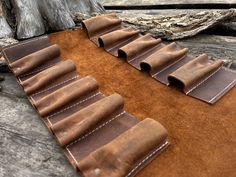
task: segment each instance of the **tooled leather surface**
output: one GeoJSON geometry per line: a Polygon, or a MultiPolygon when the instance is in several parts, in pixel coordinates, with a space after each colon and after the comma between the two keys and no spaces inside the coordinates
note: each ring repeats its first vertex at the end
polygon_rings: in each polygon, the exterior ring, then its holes
{"type": "MultiPolygon", "coordinates": [[[[135,125],[139,125],[140,123],[136,118],[130,115],[123,110],[124,100],[119,94],[114,94],[110,96],[106,97],[98,91],[98,84],[96,80],[91,77],[85,77],[80,79],[76,72],[75,64],[70,60],[58,62],[54,65],[37,73],[33,73],[28,69],[21,74],[30,73],[29,78],[22,81],[20,75],[18,78],[29,98],[31,102],[35,107],[48,127],[56,137],[61,146],[68,145],[63,148],[68,158],[75,167],[79,169],[78,163],[81,159],[78,158],[78,150],[77,146],[83,143],[82,139],[93,137],[100,138],[92,132],[102,129],[111,137],[110,141],[111,145],[116,137],[122,134],[135,125]],[[71,108],[77,104],[81,104],[78,110],[73,113],[71,112],[71,108]],[[64,115],[58,119],[51,120],[54,116],[59,114],[64,115]],[[38,95],[42,93],[47,93],[38,97],[33,96],[38,95]],[[59,78],[63,78],[60,82],[64,84],[58,83],[59,78]],[[76,79],[68,83],[67,80],[71,80],[72,78],[76,79]],[[120,120],[116,120],[121,116],[125,117],[120,120]],[[94,99],[95,97],[100,95],[98,100],[94,99]],[[83,102],[90,102],[84,105],[83,102]],[[60,113],[67,112],[67,114],[62,114],[60,113]],[[107,126],[109,123],[112,127],[107,126]]],[[[22,62],[17,62],[17,53],[13,54],[14,51],[14,48],[20,48],[24,50],[24,45],[28,45],[29,41],[22,42],[24,43],[7,48],[3,51],[9,64],[13,62],[17,65],[22,66],[22,62]],[[13,55],[14,60],[7,57],[13,55]]],[[[48,50],[41,50],[36,57],[27,57],[23,59],[23,63],[28,62],[32,63],[33,68],[40,68],[43,63],[35,61],[26,61],[28,60],[36,60],[41,58],[46,61],[48,60],[48,50]]],[[[144,145],[148,148],[159,148],[164,149],[161,146],[163,142],[155,141],[155,143],[150,144],[143,141],[144,145]]],[[[141,163],[141,161],[149,162],[147,156],[149,152],[148,149],[146,154],[140,154],[140,159],[137,159],[134,163],[141,163]]],[[[166,130],[157,128],[156,133],[164,139],[166,140],[167,134],[166,130]]],[[[98,148],[104,146],[106,141],[105,139],[99,143],[95,141],[89,145],[98,148]]],[[[140,166],[129,167],[123,174],[128,173],[128,170],[137,172],[145,163],[140,166]]],[[[49,53],[54,51],[56,54],[51,57],[58,57],[58,51],[52,48],[49,53]]],[[[87,150],[82,152],[88,155],[95,150],[94,148],[91,152],[87,150]]],[[[113,154],[115,155],[107,158],[119,158],[119,154],[113,154]]],[[[39,39],[33,39],[32,43],[40,41],[40,37],[39,39]]],[[[136,132],[132,135],[137,138],[139,132],[136,132]]],[[[23,51],[27,54],[27,53],[32,56],[31,51],[23,51]]],[[[135,150],[134,147],[130,147],[129,151],[135,150]]],[[[130,137],[125,136],[125,140],[129,140],[130,137]]],[[[157,152],[151,156],[155,157],[158,152],[157,152]]],[[[147,136],[153,139],[148,133],[147,136]]],[[[121,163],[119,168],[123,168],[121,163]]],[[[116,176],[121,176],[118,172],[116,176]]],[[[159,124],[153,121],[153,124],[159,124]]],[[[86,142],[84,144],[86,147],[86,142]]],[[[88,176],[90,175],[82,174],[88,176]]]]}

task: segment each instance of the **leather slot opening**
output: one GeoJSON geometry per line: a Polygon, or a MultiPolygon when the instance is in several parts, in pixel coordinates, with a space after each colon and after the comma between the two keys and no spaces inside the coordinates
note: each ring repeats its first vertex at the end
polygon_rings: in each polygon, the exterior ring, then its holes
{"type": "Polygon", "coordinates": [[[123,22],[115,15],[117,14],[104,14],[104,15],[93,17],[89,19],[85,20],[82,22],[82,26],[86,29],[88,36],[90,39],[98,35],[103,34],[107,31],[112,31],[110,30],[121,26],[121,22],[123,22]]]}
{"type": "Polygon", "coordinates": [[[147,163],[146,160],[148,160],[147,155],[150,159],[151,157],[150,153],[155,154],[154,152],[162,149],[166,143],[168,134],[165,128],[159,123],[149,118],[147,118],[140,122],[129,129],[123,133],[107,144],[99,148],[85,157],[81,160],[77,162],[77,166],[79,170],[83,175],[85,177],[98,176],[109,177],[111,176],[122,177],[132,173],[133,171],[138,170],[138,165],[141,161],[147,163]]]}
{"type": "Polygon", "coordinates": [[[98,40],[99,41],[99,45],[100,47],[104,47],[104,49],[115,56],[118,56],[118,49],[122,46],[126,44],[139,36],[139,31],[135,30],[130,27],[129,28],[125,28],[113,31],[104,35],[100,36],[98,40]]]}
{"type": "Polygon", "coordinates": [[[27,94],[31,94],[37,91],[48,84],[52,82],[59,77],[64,75],[65,74],[76,70],[76,67],[73,61],[69,60],[67,60],[62,62],[61,62],[50,68],[43,71],[28,79],[22,82],[21,85],[23,86],[24,90],[27,94]]]}
{"type": "Polygon", "coordinates": [[[177,46],[176,43],[172,43],[158,50],[152,54],[140,63],[140,65],[141,69],[146,71],[150,72],[151,75],[153,75],[159,72],[170,65],[176,61],[177,61],[186,55],[188,51],[188,49],[186,48],[179,50],[177,50],[177,46]]]}
{"type": "Polygon", "coordinates": [[[26,56],[8,65],[12,68],[11,69],[16,76],[18,76],[26,73],[37,67],[38,67],[47,61],[60,56],[60,49],[58,45],[52,45],[50,46],[33,53],[26,56]]]}
{"type": "Polygon", "coordinates": [[[184,65],[169,75],[168,78],[170,85],[176,86],[183,89],[183,91],[187,94],[198,86],[200,83],[206,81],[209,76],[213,74],[221,68],[223,64],[223,60],[218,60],[210,62],[207,55],[203,54],[189,62],[184,65]]]}
{"type": "Polygon", "coordinates": [[[61,146],[64,146],[74,141],[81,136],[91,129],[97,124],[105,118],[118,111],[123,109],[124,103],[124,101],[122,97],[118,94],[114,94],[112,95],[104,98],[88,106],[66,118],[54,124],[51,128],[58,141],[61,146]]]}
{"type": "Polygon", "coordinates": [[[125,57],[127,61],[132,60],[146,52],[160,43],[161,43],[161,39],[157,39],[153,38],[150,34],[145,34],[147,35],[142,36],[126,45],[122,47],[118,50],[118,57],[125,57]]]}
{"type": "Polygon", "coordinates": [[[71,83],[51,93],[39,100],[40,101],[35,102],[35,106],[38,110],[40,115],[43,117],[60,108],[82,96],[98,89],[98,84],[96,80],[90,76],[89,76],[82,78],[71,83]]]}

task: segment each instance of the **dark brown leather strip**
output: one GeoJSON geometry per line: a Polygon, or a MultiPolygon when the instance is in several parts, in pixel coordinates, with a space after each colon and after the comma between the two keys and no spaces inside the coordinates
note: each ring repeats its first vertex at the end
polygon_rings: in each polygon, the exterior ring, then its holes
{"type": "Polygon", "coordinates": [[[48,84],[58,77],[62,76],[65,74],[73,71],[77,69],[76,68],[73,61],[69,60],[61,62],[54,66],[41,72],[34,76],[22,82],[21,85],[23,86],[24,90],[27,94],[31,94],[36,92],[38,90],[44,86],[48,84]]]}
{"type": "Polygon", "coordinates": [[[74,114],[53,125],[51,128],[58,140],[61,146],[64,146],[77,139],[87,131],[89,130],[95,125],[103,119],[115,112],[122,109],[124,104],[123,98],[119,95],[115,94],[108,97],[103,98],[103,99],[96,102],[74,114]]]}
{"type": "Polygon", "coordinates": [[[93,17],[89,19],[82,22],[82,25],[86,28],[88,32],[88,36],[95,44],[99,45],[98,38],[98,36],[100,36],[114,30],[121,28],[121,20],[115,15],[117,14],[104,14],[104,15],[93,17]]]}
{"type": "Polygon", "coordinates": [[[118,49],[128,43],[139,37],[139,31],[133,29],[129,27],[130,28],[125,28],[117,30],[114,31],[103,35],[98,38],[100,47],[104,47],[105,50],[111,54],[115,56],[118,56],[118,49]]]}
{"type": "Polygon", "coordinates": [[[157,39],[153,38],[150,34],[145,34],[147,35],[141,36],[137,39],[118,49],[118,53],[119,57],[123,57],[126,58],[127,62],[131,64],[133,66],[138,69],[142,69],[140,67],[140,61],[142,61],[144,57],[145,59],[145,55],[146,53],[148,57],[152,52],[154,48],[155,50],[156,48],[161,41],[161,39],[157,39]]]}
{"type": "Polygon", "coordinates": [[[89,76],[87,76],[71,83],[63,87],[62,87],[56,91],[51,93],[39,100],[40,101],[35,102],[35,106],[38,110],[40,115],[43,117],[58,109],[82,96],[90,92],[94,91],[98,89],[98,85],[97,81],[93,78],[89,76]]]}
{"type": "MultiPolygon", "coordinates": [[[[62,62],[59,56],[55,55],[56,59],[54,59],[54,53],[57,53],[55,46],[47,47],[40,43],[44,49],[40,51],[27,50],[29,44],[34,45],[35,41],[42,40],[38,39],[27,41],[27,45],[23,43],[23,45],[19,44],[12,46],[10,50],[6,48],[4,54],[9,65],[13,62],[12,66],[12,70],[19,65],[25,68],[22,75],[18,78],[19,82],[26,92],[28,97],[32,104],[37,110],[42,117],[42,119],[49,129],[56,137],[63,149],[71,164],[76,168],[82,159],[87,157],[98,149],[113,141],[116,138],[137,124],[140,121],[123,110],[124,102],[122,97],[118,94],[114,94],[108,97],[99,92],[97,81],[90,76],[80,78],[72,61],[68,60],[62,62]],[[27,51],[27,56],[16,55],[14,61],[9,57],[14,52],[14,48],[27,51]],[[53,65],[47,68],[41,67],[46,65],[51,62],[53,65]],[[31,55],[35,61],[31,61],[31,55]],[[45,62],[37,61],[42,59],[45,62]],[[21,76],[26,74],[26,76],[21,76]]],[[[146,155],[146,160],[134,166],[128,174],[134,175],[145,165],[151,161],[158,153],[146,150],[141,156],[146,155]]],[[[169,144],[166,142],[161,142],[164,144],[158,147],[158,152],[166,147],[169,144]]],[[[148,135],[149,132],[142,131],[148,137],[153,137],[153,135],[148,135]]],[[[139,142],[144,145],[147,141],[139,139],[139,142]]],[[[129,153],[137,153],[135,149],[131,149],[129,153]]],[[[156,127],[158,132],[162,131],[156,127]]],[[[155,128],[155,126],[150,126],[150,128],[155,128]]],[[[41,39],[47,42],[45,38],[41,39]]]]}
{"type": "Polygon", "coordinates": [[[164,69],[178,60],[179,60],[184,56],[187,54],[188,50],[187,48],[179,50],[177,50],[177,46],[176,43],[172,43],[168,45],[167,45],[159,50],[158,50],[148,57],[141,62],[140,65],[142,69],[142,70],[146,70],[149,71],[152,76],[160,72],[164,69]]]}
{"type": "Polygon", "coordinates": [[[195,87],[207,77],[208,77],[212,74],[217,70],[222,67],[223,63],[223,61],[222,60],[218,60],[213,62],[211,62],[208,60],[208,56],[205,54],[204,54],[192,60],[175,71],[171,74],[168,77],[170,84],[179,85],[180,85],[185,93],[187,93],[195,87]]]}
{"type": "MultiPolygon", "coordinates": [[[[235,84],[234,80],[230,83],[222,81],[225,84],[220,84],[220,86],[214,86],[223,90],[217,89],[213,89],[218,91],[218,93],[213,92],[209,88],[201,89],[201,93],[195,94],[189,94],[204,82],[205,87],[209,81],[208,80],[214,74],[216,74],[216,71],[224,62],[218,61],[213,64],[208,66],[204,65],[204,69],[200,69],[202,61],[197,63],[193,61],[193,56],[187,55],[188,51],[188,48],[179,49],[174,42],[168,45],[162,44],[160,39],[155,39],[150,36],[152,35],[146,35],[144,36],[140,35],[134,39],[129,40],[121,44],[116,44],[117,41],[123,41],[126,36],[121,34],[124,30],[122,26],[118,30],[107,30],[105,35],[98,35],[100,42],[107,52],[115,56],[122,57],[126,58],[126,61],[137,69],[149,71],[150,75],[155,79],[167,85],[173,85],[177,86],[182,85],[184,92],[196,98],[209,103],[214,103],[210,100],[212,100],[216,94],[218,99],[223,96],[223,93],[230,88],[232,88],[235,84]],[[207,91],[211,92],[207,97],[204,97],[207,91]],[[224,85],[228,83],[230,85],[224,85]],[[209,97],[210,94],[213,97],[209,97]]],[[[104,23],[106,23],[105,16],[100,16],[89,19],[94,22],[97,17],[99,19],[104,18],[104,23]]],[[[90,27],[86,26],[87,33],[91,33],[90,27]]],[[[236,74],[232,73],[231,74],[235,80],[236,78],[236,74]]],[[[94,25],[92,31],[96,31],[95,27],[94,25]]],[[[109,25],[113,25],[111,23],[107,22],[109,25]]],[[[109,29],[113,28],[109,26],[109,29]]],[[[226,77],[226,74],[223,75],[226,77]]],[[[104,27],[107,25],[103,25],[104,27]]]]}
{"type": "Polygon", "coordinates": [[[114,140],[98,149],[77,163],[78,168],[82,173],[84,177],[94,177],[98,176],[109,177],[111,176],[118,177],[130,176],[130,172],[143,160],[146,159],[146,156],[148,153],[153,151],[163,144],[166,140],[167,136],[167,132],[163,126],[156,122],[151,119],[147,118],[125,132],[116,138],[114,140]]]}
{"type": "Polygon", "coordinates": [[[60,50],[58,46],[56,45],[52,45],[50,46],[33,53],[26,56],[22,58],[21,59],[11,63],[9,66],[10,66],[14,74],[17,76],[24,74],[37,67],[42,64],[48,60],[59,57],[60,55],[60,50]]]}

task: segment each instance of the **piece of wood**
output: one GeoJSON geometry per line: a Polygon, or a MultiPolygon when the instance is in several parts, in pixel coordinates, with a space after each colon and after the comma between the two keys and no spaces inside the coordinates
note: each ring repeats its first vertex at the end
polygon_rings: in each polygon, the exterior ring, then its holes
{"type": "Polygon", "coordinates": [[[236,1],[234,0],[176,0],[167,0],[169,1],[163,0],[131,0],[133,1],[127,0],[121,0],[117,1],[111,0],[100,0],[101,4],[104,6],[139,6],[156,5],[178,5],[189,4],[189,5],[198,4],[206,5],[213,4],[220,4],[218,5],[225,4],[229,4],[235,5],[236,3],[236,1]]]}
{"type": "MultiPolygon", "coordinates": [[[[7,18],[8,22],[12,28],[12,31],[16,31],[16,35],[18,39],[25,39],[44,34],[45,32],[52,31],[65,30],[63,29],[73,28],[75,25],[73,18],[74,13],[79,12],[85,14],[100,13],[104,12],[104,8],[95,0],[91,0],[83,1],[77,0],[73,1],[67,0],[40,0],[42,1],[34,0],[1,0],[2,4],[4,4],[4,9],[6,9],[4,15],[7,18]]],[[[5,21],[0,19],[0,28],[5,21]]],[[[6,37],[9,37],[9,35],[2,35],[6,37]]],[[[1,31],[0,36],[1,38],[1,31]]]]}

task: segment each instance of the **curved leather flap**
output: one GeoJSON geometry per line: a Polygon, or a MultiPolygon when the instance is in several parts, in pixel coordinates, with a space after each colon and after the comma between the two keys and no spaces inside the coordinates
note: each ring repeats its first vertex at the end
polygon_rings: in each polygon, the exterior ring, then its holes
{"type": "Polygon", "coordinates": [[[91,76],[87,76],[87,77],[82,78],[71,83],[65,86],[46,96],[41,99],[34,104],[35,106],[38,110],[40,115],[43,117],[58,109],[75,100],[78,98],[98,89],[98,84],[96,80],[92,77],[91,76]]]}
{"type": "Polygon", "coordinates": [[[209,62],[208,56],[205,54],[203,54],[184,65],[178,69],[168,76],[168,79],[171,85],[175,85],[183,89],[184,92],[187,93],[191,90],[200,82],[206,79],[212,74],[222,67],[223,63],[223,61],[222,60],[218,60],[211,62],[209,62]]]}
{"type": "Polygon", "coordinates": [[[47,47],[38,51],[28,55],[10,64],[9,65],[14,74],[17,76],[24,74],[39,66],[47,61],[60,56],[60,49],[58,45],[54,45],[47,47]]]}
{"type": "Polygon", "coordinates": [[[129,28],[125,28],[117,30],[114,31],[106,34],[99,37],[99,43],[100,47],[104,47],[106,51],[111,52],[112,50],[113,52],[112,53],[113,55],[118,56],[118,48],[123,45],[127,44],[131,40],[138,37],[139,35],[139,31],[135,30],[130,27],[129,28]],[[117,51],[113,51],[113,50],[115,50],[117,51]]]}
{"type": "Polygon", "coordinates": [[[177,46],[176,43],[172,43],[168,45],[167,45],[154,53],[140,63],[140,68],[141,66],[142,70],[146,70],[150,71],[151,76],[152,75],[158,72],[159,72],[166,67],[170,65],[176,61],[180,59],[187,54],[188,50],[187,48],[181,49],[182,50],[177,50],[177,46]]]}
{"type": "Polygon", "coordinates": [[[76,70],[76,67],[73,61],[69,60],[68,60],[61,62],[50,68],[43,71],[28,79],[22,82],[21,85],[23,86],[24,90],[27,94],[31,94],[35,92],[44,86],[50,84],[52,81],[65,74],[76,70]]]}
{"type": "Polygon", "coordinates": [[[123,177],[127,175],[134,169],[138,167],[138,162],[146,160],[148,155],[162,145],[166,141],[167,137],[167,131],[162,125],[155,121],[151,119],[147,118],[134,126],[119,136],[109,143],[96,150],[89,155],[78,162],[77,161],[77,166],[80,171],[83,175],[85,177],[123,177]]]}
{"type": "Polygon", "coordinates": [[[161,39],[157,39],[153,38],[150,34],[145,34],[147,35],[142,36],[126,45],[122,47],[118,50],[118,53],[119,57],[124,57],[128,60],[126,61],[131,60],[144,53],[148,51],[152,48],[161,43],[161,39]]]}
{"type": "Polygon", "coordinates": [[[115,112],[123,108],[124,102],[123,98],[118,94],[114,94],[112,95],[104,98],[79,111],[55,124],[51,127],[52,130],[57,138],[57,139],[61,146],[64,146],[74,141],[89,130],[103,119],[109,116],[115,112]]]}
{"type": "Polygon", "coordinates": [[[82,21],[82,25],[86,28],[89,38],[92,38],[100,34],[104,34],[107,31],[109,31],[116,28],[121,26],[121,22],[122,22],[117,16],[116,14],[106,14],[98,16],[82,21]]]}

